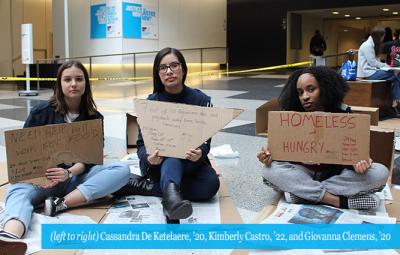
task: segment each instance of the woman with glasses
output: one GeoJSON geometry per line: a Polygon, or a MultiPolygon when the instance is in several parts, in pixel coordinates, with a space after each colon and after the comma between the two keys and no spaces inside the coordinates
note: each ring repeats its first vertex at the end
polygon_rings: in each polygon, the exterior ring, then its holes
{"type": "MultiPolygon", "coordinates": [[[[138,181],[134,176],[127,185],[118,192],[119,195],[136,194],[162,196],[162,203],[164,213],[169,220],[175,220],[187,218],[192,214],[192,207],[189,200],[196,201],[202,201],[210,199],[215,195],[219,188],[219,179],[207,156],[209,152],[211,139],[210,139],[197,148],[193,148],[187,151],[185,159],[172,158],[159,156],[157,151],[147,151],[140,130],[139,131],[137,144],[141,173],[145,177],[138,181]]],[[[182,54],[179,50],[172,48],[164,48],[158,52],[155,58],[153,68],[153,93],[146,99],[151,100],[187,104],[208,107],[211,105],[211,98],[199,90],[188,87],[185,83],[187,72],[187,67],[186,62],[182,54]]]]}

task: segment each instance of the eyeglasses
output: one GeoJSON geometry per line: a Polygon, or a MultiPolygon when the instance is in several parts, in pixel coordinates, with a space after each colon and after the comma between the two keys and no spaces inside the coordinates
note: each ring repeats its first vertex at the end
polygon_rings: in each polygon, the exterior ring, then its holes
{"type": "Polygon", "coordinates": [[[180,68],[181,64],[182,63],[176,62],[172,62],[168,65],[163,64],[158,67],[159,73],[167,73],[168,69],[169,68],[172,72],[176,71],[180,68]]]}

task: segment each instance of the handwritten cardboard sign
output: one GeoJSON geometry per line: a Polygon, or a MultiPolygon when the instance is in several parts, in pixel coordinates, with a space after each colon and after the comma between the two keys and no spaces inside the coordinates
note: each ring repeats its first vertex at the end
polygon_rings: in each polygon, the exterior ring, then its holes
{"type": "Polygon", "coordinates": [[[370,116],[365,114],[329,113],[321,112],[305,113],[285,111],[269,111],[268,132],[269,132],[268,147],[274,160],[278,160],[336,164],[354,164],[361,160],[367,160],[369,157],[370,137],[369,132],[370,120],[370,116]]]}
{"type": "Polygon", "coordinates": [[[28,182],[33,179],[40,182],[40,178],[45,177],[45,172],[48,168],[55,167],[59,164],[64,163],[73,163],[77,162],[99,164],[103,164],[103,135],[102,120],[96,120],[83,121],[67,124],[59,124],[13,130],[5,132],[8,173],[10,183],[21,182],[21,181],[28,182]]]}
{"type": "Polygon", "coordinates": [[[135,109],[138,117],[138,121],[148,153],[151,153],[159,149],[159,155],[163,156],[179,158],[185,158],[186,153],[189,149],[198,147],[205,142],[232,120],[238,116],[244,110],[238,109],[215,108],[163,102],[137,99],[135,102],[135,109]]]}

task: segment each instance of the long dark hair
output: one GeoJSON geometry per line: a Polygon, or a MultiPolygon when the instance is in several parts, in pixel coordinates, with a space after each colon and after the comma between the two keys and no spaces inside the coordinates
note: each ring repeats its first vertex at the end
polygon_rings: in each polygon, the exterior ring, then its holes
{"type": "Polygon", "coordinates": [[[319,66],[317,67],[310,67],[296,71],[290,76],[281,93],[278,100],[282,110],[305,112],[305,111],[300,101],[297,89],[297,81],[302,74],[308,73],[315,77],[319,85],[320,93],[320,101],[325,112],[336,112],[340,111],[340,105],[343,101],[345,95],[349,88],[347,83],[343,80],[341,76],[331,69],[323,66],[319,66]]]}
{"type": "Polygon", "coordinates": [[[374,44],[375,55],[377,56],[380,52],[381,44],[382,44],[381,39],[385,34],[385,29],[381,27],[374,27],[371,32],[371,36],[373,40],[374,44]]]}
{"type": "Polygon", "coordinates": [[[183,76],[182,82],[185,86],[185,82],[187,73],[187,67],[186,62],[182,54],[178,49],[168,47],[159,51],[156,56],[154,61],[153,68],[153,93],[159,92],[163,92],[165,90],[164,85],[161,80],[159,74],[159,66],[161,61],[163,57],[169,54],[174,54],[178,59],[181,64],[181,65],[183,76]]]}
{"type": "Polygon", "coordinates": [[[67,61],[60,66],[57,73],[57,78],[56,83],[54,89],[54,94],[50,97],[49,102],[51,105],[55,107],[55,111],[63,115],[68,114],[68,107],[65,100],[65,95],[63,94],[61,82],[62,80],[62,75],[65,70],[72,67],[75,67],[79,69],[83,72],[85,81],[85,91],[81,99],[80,108],[80,112],[89,115],[93,115],[97,112],[96,108],[97,108],[92,95],[91,86],[88,73],[86,69],[81,62],[77,61],[67,61]]]}

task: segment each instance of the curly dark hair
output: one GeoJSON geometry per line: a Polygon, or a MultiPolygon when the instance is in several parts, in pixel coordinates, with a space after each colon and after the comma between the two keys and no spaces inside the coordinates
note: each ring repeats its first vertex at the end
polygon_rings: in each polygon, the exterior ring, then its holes
{"type": "Polygon", "coordinates": [[[281,93],[278,100],[282,110],[303,112],[305,111],[300,101],[297,89],[297,81],[302,74],[308,73],[315,77],[320,87],[320,101],[325,112],[340,112],[340,106],[343,101],[345,95],[349,88],[348,84],[344,81],[340,75],[330,68],[322,66],[317,67],[310,67],[303,69],[297,70],[290,76],[281,93]]]}

